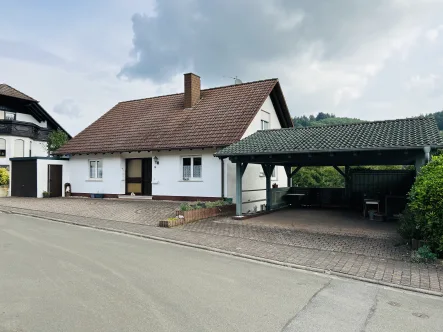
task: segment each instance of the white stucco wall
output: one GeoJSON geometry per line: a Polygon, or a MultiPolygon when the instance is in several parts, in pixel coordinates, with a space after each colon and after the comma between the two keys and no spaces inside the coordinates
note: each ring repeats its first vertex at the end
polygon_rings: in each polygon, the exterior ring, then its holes
{"type": "Polygon", "coordinates": [[[62,178],[62,196],[64,197],[65,193],[64,192],[64,184],[69,182],[69,160],[44,159],[37,159],[37,197],[42,198],[43,196],[43,191],[48,191],[48,165],[63,165],[62,178]]]}
{"type": "Polygon", "coordinates": [[[121,195],[125,193],[125,163],[120,154],[99,154],[97,155],[78,155],[70,157],[69,166],[69,178],[72,188],[72,193],[92,193],[117,194],[121,195]],[[89,160],[98,160],[99,158],[103,163],[103,179],[89,179],[89,160]]]}
{"type": "MultiPolygon", "coordinates": [[[[245,172],[243,176],[243,193],[242,197],[243,203],[243,212],[253,211],[255,206],[260,211],[260,205],[265,204],[266,198],[266,194],[265,190],[266,186],[266,179],[262,171],[261,165],[248,164],[245,172]],[[260,190],[258,191],[249,191],[251,190],[260,190]]],[[[271,100],[269,96],[245,132],[242,138],[244,138],[252,134],[261,129],[261,120],[263,119],[269,122],[269,129],[279,129],[281,126],[271,100]]],[[[236,170],[235,165],[227,160],[228,168],[227,166],[228,183],[227,188],[228,190],[227,197],[232,197],[235,202],[236,194],[236,170]]],[[[287,187],[287,177],[283,166],[277,166],[275,171],[276,177],[271,179],[271,184],[276,183],[281,187],[287,187]]]]}
{"type": "Polygon", "coordinates": [[[79,156],[72,156],[69,165],[70,181],[73,193],[100,193],[121,195],[125,194],[125,183],[126,159],[157,157],[160,162],[157,166],[153,161],[152,170],[152,196],[177,196],[200,197],[221,197],[221,161],[213,156],[216,151],[212,149],[206,150],[192,150],[132,153],[79,156]],[[197,156],[202,157],[202,176],[201,180],[192,180],[184,181],[182,178],[182,157],[197,156]],[[103,161],[103,180],[93,180],[89,179],[89,160],[95,160],[99,159],[103,161]]]}
{"type": "Polygon", "coordinates": [[[214,157],[215,150],[206,150],[187,150],[155,153],[159,160],[159,165],[153,164],[153,183],[152,185],[153,195],[204,197],[221,197],[221,163],[219,159],[214,157]],[[181,157],[198,156],[202,157],[202,176],[201,180],[195,180],[183,181],[182,174],[181,157]]]}
{"type": "Polygon", "coordinates": [[[31,157],[45,157],[48,155],[46,147],[46,142],[39,141],[35,141],[26,137],[0,135],[0,139],[4,139],[6,142],[6,157],[0,157],[0,166],[10,166],[11,164],[9,158],[17,157],[14,154],[15,149],[14,145],[16,140],[24,140],[24,157],[29,157],[30,146],[32,145],[31,150],[31,157]]]}

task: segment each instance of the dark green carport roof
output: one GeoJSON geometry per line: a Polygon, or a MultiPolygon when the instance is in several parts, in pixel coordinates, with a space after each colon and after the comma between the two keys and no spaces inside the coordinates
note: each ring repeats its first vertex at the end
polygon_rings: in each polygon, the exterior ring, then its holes
{"type": "Polygon", "coordinates": [[[428,146],[432,148],[443,147],[443,139],[440,134],[434,117],[420,117],[416,118],[368,122],[353,124],[323,126],[302,128],[290,128],[259,131],[217,152],[214,156],[225,157],[270,154],[284,154],[291,153],[296,154],[307,153],[364,151],[394,149],[416,149],[428,146]]]}

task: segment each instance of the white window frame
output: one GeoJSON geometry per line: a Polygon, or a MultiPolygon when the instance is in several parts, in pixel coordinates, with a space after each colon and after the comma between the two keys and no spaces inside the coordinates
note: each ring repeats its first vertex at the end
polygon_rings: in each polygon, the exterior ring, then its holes
{"type": "Polygon", "coordinates": [[[270,129],[270,123],[267,121],[262,119],[261,122],[261,130],[266,130],[270,129]],[[265,128],[264,124],[266,124],[266,127],[268,128],[265,128]]]}
{"type": "Polygon", "coordinates": [[[180,163],[180,181],[202,181],[203,179],[203,159],[201,155],[189,155],[185,156],[181,156],[180,163]],[[183,176],[184,159],[185,159],[190,157],[191,161],[191,175],[188,179],[183,176]],[[201,160],[201,164],[200,177],[194,177],[194,158],[200,158],[201,160]]]}
{"type": "Polygon", "coordinates": [[[0,142],[4,143],[4,149],[0,149],[3,150],[4,150],[4,155],[0,155],[0,158],[5,158],[7,153],[7,143],[6,139],[2,138],[0,138],[0,142]]]}
{"type": "Polygon", "coordinates": [[[95,181],[102,181],[103,179],[103,160],[101,159],[89,159],[88,162],[88,180],[95,181]],[[90,173],[91,163],[95,163],[95,166],[94,177],[91,177],[91,171],[90,173]],[[101,163],[102,168],[101,177],[99,177],[98,170],[98,162],[102,162],[101,163]]]}
{"type": "Polygon", "coordinates": [[[17,114],[16,112],[12,111],[5,110],[4,113],[4,118],[5,120],[14,121],[16,120],[17,114]],[[8,114],[10,115],[14,115],[12,117],[12,119],[7,119],[8,114]]]}

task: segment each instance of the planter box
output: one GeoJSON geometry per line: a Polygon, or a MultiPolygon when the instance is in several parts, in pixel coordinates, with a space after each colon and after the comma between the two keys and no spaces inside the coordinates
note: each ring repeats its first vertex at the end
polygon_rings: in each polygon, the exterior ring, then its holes
{"type": "Polygon", "coordinates": [[[164,227],[169,228],[177,226],[182,225],[185,223],[184,218],[179,218],[175,220],[163,220],[159,222],[159,227],[164,227]]]}
{"type": "Polygon", "coordinates": [[[168,228],[185,224],[193,222],[199,220],[213,217],[222,216],[230,216],[235,214],[235,203],[230,205],[220,206],[221,207],[207,208],[199,209],[187,211],[182,211],[180,210],[176,211],[176,215],[177,219],[173,220],[163,220],[159,222],[159,227],[166,227],[168,228]]]}
{"type": "Polygon", "coordinates": [[[8,186],[0,186],[0,197],[6,197],[8,196],[8,192],[9,188],[8,186]]]}
{"type": "Polygon", "coordinates": [[[227,216],[235,214],[235,204],[227,205],[218,207],[210,208],[206,208],[187,211],[176,211],[177,217],[182,216],[186,223],[203,219],[220,216],[227,216]]]}
{"type": "Polygon", "coordinates": [[[104,194],[91,194],[91,198],[104,198],[104,194]]]}

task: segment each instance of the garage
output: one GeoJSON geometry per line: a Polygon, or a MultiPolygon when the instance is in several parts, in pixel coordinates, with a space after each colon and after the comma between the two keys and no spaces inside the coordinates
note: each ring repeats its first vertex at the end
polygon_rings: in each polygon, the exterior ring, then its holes
{"type": "Polygon", "coordinates": [[[11,196],[18,197],[43,197],[44,194],[50,197],[64,197],[64,184],[69,182],[67,168],[68,159],[47,157],[26,157],[24,158],[11,158],[10,184],[11,190],[11,196]]]}

